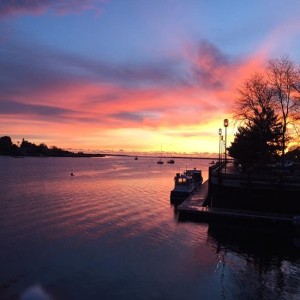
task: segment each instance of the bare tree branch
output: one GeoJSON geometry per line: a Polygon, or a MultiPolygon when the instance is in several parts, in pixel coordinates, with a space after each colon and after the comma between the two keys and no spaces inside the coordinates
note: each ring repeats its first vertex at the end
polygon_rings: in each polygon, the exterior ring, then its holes
{"type": "Polygon", "coordinates": [[[288,138],[288,127],[291,123],[295,129],[296,127],[296,123],[300,119],[299,115],[300,109],[300,73],[299,69],[291,59],[287,56],[283,56],[283,57],[275,59],[270,60],[268,64],[267,71],[269,82],[274,92],[273,93],[272,101],[277,110],[282,123],[282,156],[283,160],[282,162],[284,165],[284,158],[285,150],[288,138]]]}

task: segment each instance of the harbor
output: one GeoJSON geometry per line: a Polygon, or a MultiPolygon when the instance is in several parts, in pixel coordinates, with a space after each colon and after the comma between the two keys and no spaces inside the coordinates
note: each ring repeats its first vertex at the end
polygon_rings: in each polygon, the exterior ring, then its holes
{"type": "Polygon", "coordinates": [[[193,209],[205,199],[207,183],[210,161],[203,159],[188,160],[176,158],[175,164],[158,165],[153,158],[140,157],[137,161],[132,157],[107,156],[103,158],[84,158],[80,159],[51,157],[47,158],[26,157],[22,159],[1,156],[0,183],[2,199],[0,206],[1,227],[0,234],[2,259],[0,281],[0,299],[20,299],[19,295],[37,282],[55,299],[146,299],[172,299],[222,299],[225,285],[226,299],[239,299],[246,289],[251,291],[252,298],[259,299],[263,295],[267,299],[282,299],[281,295],[288,295],[289,299],[296,299],[299,294],[293,279],[300,274],[299,250],[291,230],[278,230],[271,232],[268,228],[257,225],[257,230],[253,232],[253,226],[237,226],[228,222],[178,222],[178,216],[169,202],[174,176],[180,169],[201,169],[204,182],[190,199],[193,209]],[[268,285],[263,286],[258,293],[256,288],[262,281],[267,281],[268,285]],[[286,283],[278,288],[278,278],[286,283]],[[76,175],[70,177],[70,170],[76,175]],[[164,291],[161,295],[156,291],[164,291]]]}
{"type": "MultiPolygon", "coordinates": [[[[288,225],[297,228],[300,226],[300,218],[299,205],[297,199],[299,185],[296,184],[296,177],[299,183],[298,174],[292,174],[292,178],[294,179],[292,187],[287,185],[287,180],[285,180],[285,186],[281,181],[280,185],[281,189],[278,188],[278,184],[274,187],[267,182],[260,179],[259,183],[248,178],[248,184],[245,184],[242,177],[234,167],[232,163],[228,163],[225,174],[225,165],[217,163],[209,168],[209,178],[194,192],[187,196],[185,200],[176,207],[179,221],[188,220],[204,222],[208,222],[216,220],[223,220],[237,222],[243,222],[288,225]],[[290,195],[289,199],[282,198],[282,208],[278,204],[278,199],[273,194],[282,195],[282,190],[290,195]],[[228,178],[231,179],[231,185],[228,190],[228,178]],[[272,200],[274,205],[268,205],[272,200]],[[255,194],[256,197],[251,197],[255,194]],[[236,199],[234,199],[234,192],[236,199]]],[[[293,180],[289,177],[289,184],[293,180]]],[[[281,178],[285,177],[280,173],[281,178]]]]}

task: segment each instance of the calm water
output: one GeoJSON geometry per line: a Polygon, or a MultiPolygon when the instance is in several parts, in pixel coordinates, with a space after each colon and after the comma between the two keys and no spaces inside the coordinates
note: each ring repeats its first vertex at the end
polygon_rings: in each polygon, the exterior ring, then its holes
{"type": "Polygon", "coordinates": [[[206,179],[208,160],[177,160],[174,165],[157,165],[155,160],[141,157],[137,162],[131,158],[107,157],[103,158],[21,158],[0,157],[0,299],[19,299],[28,287],[39,284],[55,299],[300,299],[300,249],[295,246],[299,242],[291,232],[274,232],[268,229],[261,231],[221,224],[209,225],[205,223],[178,222],[174,207],[170,205],[169,194],[173,186],[173,178],[176,172],[193,167],[201,168],[206,179]],[[72,171],[76,176],[70,177],[72,171]]]}

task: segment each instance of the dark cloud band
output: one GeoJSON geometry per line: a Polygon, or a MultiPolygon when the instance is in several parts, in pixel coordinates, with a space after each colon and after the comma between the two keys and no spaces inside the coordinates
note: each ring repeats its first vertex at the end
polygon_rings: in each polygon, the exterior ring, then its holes
{"type": "Polygon", "coordinates": [[[15,115],[22,114],[28,114],[46,116],[52,117],[53,116],[60,116],[68,114],[70,114],[74,111],[62,108],[49,106],[45,105],[27,104],[14,101],[2,100],[0,102],[0,113],[3,114],[17,114],[15,115]]]}
{"type": "Polygon", "coordinates": [[[40,14],[45,12],[51,10],[59,14],[64,14],[71,13],[77,11],[91,9],[95,9],[99,8],[96,3],[100,4],[106,1],[84,0],[63,0],[65,1],[57,0],[0,0],[0,17],[22,14],[40,14]]]}

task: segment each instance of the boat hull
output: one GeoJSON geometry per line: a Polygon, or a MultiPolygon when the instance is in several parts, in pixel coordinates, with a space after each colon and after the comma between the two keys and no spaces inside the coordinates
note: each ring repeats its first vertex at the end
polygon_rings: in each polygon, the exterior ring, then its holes
{"type": "Polygon", "coordinates": [[[170,200],[172,204],[179,204],[184,201],[188,197],[192,194],[192,191],[188,192],[189,191],[180,191],[172,190],[170,193],[170,200]]]}

